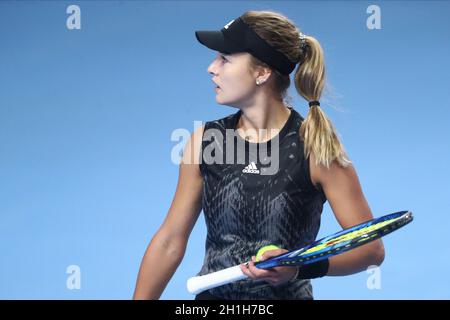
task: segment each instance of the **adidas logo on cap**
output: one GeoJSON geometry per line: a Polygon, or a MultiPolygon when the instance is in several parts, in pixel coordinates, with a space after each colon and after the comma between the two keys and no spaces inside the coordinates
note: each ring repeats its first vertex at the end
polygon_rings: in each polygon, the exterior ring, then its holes
{"type": "Polygon", "coordinates": [[[225,29],[229,29],[228,28],[235,20],[234,19],[232,20],[224,26],[225,29]]]}
{"type": "Polygon", "coordinates": [[[250,164],[245,167],[242,171],[244,173],[252,173],[259,174],[260,172],[257,168],[254,162],[251,162],[250,164]]]}

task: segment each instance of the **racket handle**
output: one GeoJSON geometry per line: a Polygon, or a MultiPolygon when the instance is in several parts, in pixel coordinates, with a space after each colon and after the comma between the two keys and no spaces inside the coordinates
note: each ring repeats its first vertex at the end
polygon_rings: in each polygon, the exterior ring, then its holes
{"type": "Polygon", "coordinates": [[[187,280],[187,287],[188,291],[192,294],[197,294],[208,289],[216,287],[247,278],[247,276],[242,271],[239,265],[231,267],[219,271],[207,274],[202,276],[198,276],[192,277],[187,280]]]}

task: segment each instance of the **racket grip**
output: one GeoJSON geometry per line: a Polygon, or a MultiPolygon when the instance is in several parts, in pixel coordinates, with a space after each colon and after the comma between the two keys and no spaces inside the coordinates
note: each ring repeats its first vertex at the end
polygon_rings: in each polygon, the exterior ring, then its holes
{"type": "Polygon", "coordinates": [[[198,276],[192,277],[187,280],[187,290],[192,294],[197,294],[208,289],[216,287],[247,278],[247,276],[242,271],[239,265],[231,267],[219,271],[207,274],[202,276],[198,276]]]}

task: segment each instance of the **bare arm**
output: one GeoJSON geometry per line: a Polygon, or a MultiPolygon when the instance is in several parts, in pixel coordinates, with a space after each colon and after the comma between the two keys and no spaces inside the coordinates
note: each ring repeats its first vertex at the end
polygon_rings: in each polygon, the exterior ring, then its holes
{"type": "MultiPolygon", "coordinates": [[[[344,229],[374,218],[365,198],[356,172],[352,164],[346,168],[342,168],[334,161],[328,170],[325,166],[317,167],[315,163],[314,155],[311,153],[310,164],[312,181],[316,184],[315,179],[321,185],[324,191],[336,218],[343,229],[344,229]]],[[[384,259],[384,247],[381,238],[370,243],[366,244],[340,255],[333,256],[329,258],[329,265],[328,276],[339,276],[353,274],[365,270],[372,265],[380,266],[384,259]]]]}
{"type": "MultiPolygon", "coordinates": [[[[312,153],[310,157],[311,179],[314,185],[321,185],[336,217],[342,228],[347,228],[373,218],[372,214],[362,191],[355,169],[351,166],[344,168],[341,167],[334,161],[328,170],[325,166],[316,166],[314,156],[312,153]]],[[[341,276],[356,273],[364,270],[371,265],[380,265],[384,259],[384,248],[381,239],[379,239],[346,252],[329,258],[328,276],[341,276]]],[[[281,284],[291,279],[296,272],[292,267],[284,266],[276,267],[271,270],[263,270],[259,269],[254,266],[254,256],[249,264],[248,268],[242,264],[240,266],[243,273],[253,279],[264,279],[273,284],[281,284]]],[[[270,250],[264,253],[261,260],[287,252],[289,250],[283,249],[277,249],[275,250],[270,250]]]]}
{"type": "Polygon", "coordinates": [[[159,299],[159,298],[181,262],[183,258],[189,236],[196,222],[201,211],[201,196],[203,185],[203,179],[200,174],[198,162],[200,151],[203,127],[199,127],[192,135],[185,148],[179,169],[179,178],[174,198],[165,220],[157,232],[153,237],[143,257],[137,279],[135,290],[133,295],[133,299],[159,299]]]}

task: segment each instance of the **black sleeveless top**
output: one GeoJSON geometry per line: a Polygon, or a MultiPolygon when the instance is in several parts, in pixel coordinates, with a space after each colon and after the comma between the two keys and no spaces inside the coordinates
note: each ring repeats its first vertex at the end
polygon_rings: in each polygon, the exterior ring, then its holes
{"type": "MultiPolygon", "coordinates": [[[[200,158],[200,170],[204,180],[203,185],[202,204],[207,230],[204,263],[197,275],[202,275],[217,271],[249,261],[261,247],[270,244],[289,250],[297,249],[314,241],[319,230],[321,214],[326,197],[323,191],[316,188],[310,179],[309,160],[304,157],[304,144],[298,132],[303,119],[299,113],[289,106],[291,113],[286,123],[276,136],[267,142],[253,143],[245,140],[235,131],[241,114],[241,110],[227,117],[205,123],[200,158]],[[208,154],[224,160],[212,163],[208,154]],[[226,153],[234,152],[233,156],[226,159],[226,153]]],[[[209,293],[220,298],[233,300],[250,299],[314,299],[310,280],[294,280],[275,286],[264,280],[247,279],[209,289],[209,293]]]]}

